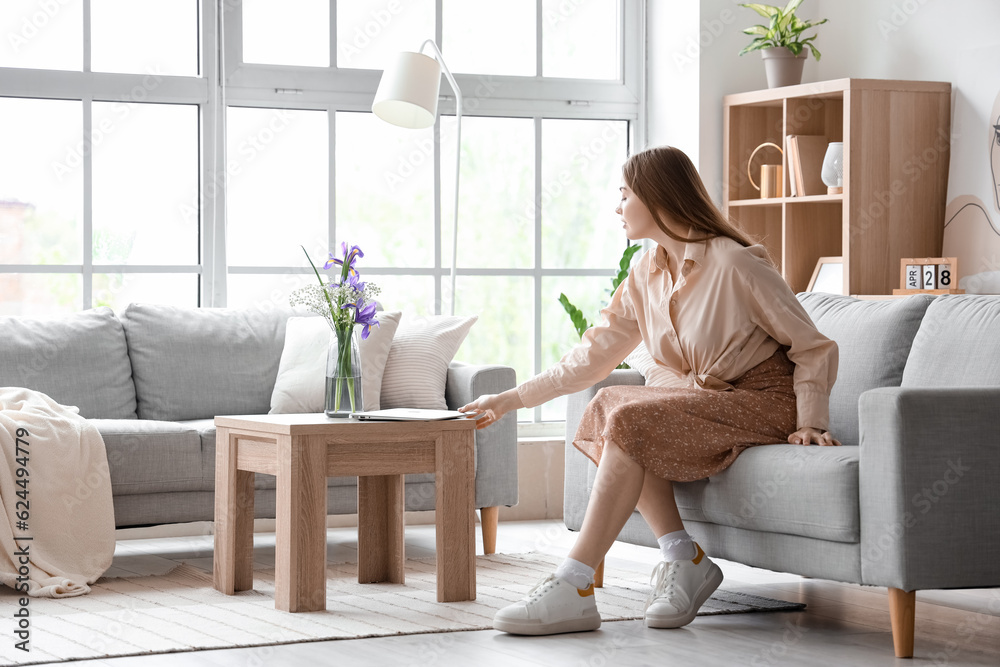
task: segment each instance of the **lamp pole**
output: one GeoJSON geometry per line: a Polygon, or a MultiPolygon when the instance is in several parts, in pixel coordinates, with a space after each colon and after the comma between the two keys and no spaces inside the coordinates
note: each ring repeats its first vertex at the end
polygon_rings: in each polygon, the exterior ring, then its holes
{"type": "Polygon", "coordinates": [[[451,292],[450,301],[451,315],[455,315],[455,307],[457,298],[456,285],[457,263],[459,196],[461,140],[462,104],[462,95],[459,87],[446,64],[443,55],[434,40],[428,39],[421,45],[420,53],[430,44],[447,80],[455,93],[457,125],[454,198],[451,270],[450,277],[451,292]]]}

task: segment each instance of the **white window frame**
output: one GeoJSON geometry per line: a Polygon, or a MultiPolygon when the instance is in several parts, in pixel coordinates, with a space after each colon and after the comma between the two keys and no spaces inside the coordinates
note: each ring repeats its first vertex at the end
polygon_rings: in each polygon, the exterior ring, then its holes
{"type": "MultiPolygon", "coordinates": [[[[640,0],[623,0],[619,31],[620,69],[617,81],[542,77],[542,0],[536,0],[536,76],[513,76],[454,74],[465,101],[464,115],[531,118],[535,125],[535,190],[534,259],[532,268],[457,268],[459,276],[507,276],[532,277],[534,286],[533,366],[536,373],[541,371],[542,347],[541,336],[542,278],[560,276],[612,276],[617,269],[565,269],[541,268],[542,120],[548,118],[629,121],[629,146],[645,145],[645,4],[640,0]]],[[[381,75],[380,71],[337,67],[337,20],[335,6],[330,11],[330,64],[326,67],[267,65],[242,62],[242,1],[223,0],[223,66],[225,70],[225,104],[231,106],[369,112],[381,75]]],[[[440,119],[435,124],[434,162],[435,166],[435,241],[434,264],[432,268],[366,267],[369,275],[433,275],[436,305],[440,310],[442,281],[450,270],[442,265],[440,179],[452,175],[442,172],[440,148],[440,119]]],[[[307,273],[306,267],[227,266],[223,253],[215,257],[212,302],[224,306],[226,276],[234,274],[282,274],[307,273]]],[[[536,407],[532,424],[522,424],[522,431],[537,435],[554,435],[562,432],[563,422],[541,422],[541,407],[536,407]]],[[[442,42],[442,0],[435,0],[435,39],[447,58],[448,45],[442,42]]],[[[330,113],[330,179],[335,182],[335,113],[330,113]]],[[[331,244],[337,238],[336,208],[331,188],[328,225],[331,244]]],[[[454,95],[442,95],[439,115],[454,115],[454,95]]],[[[404,45],[399,50],[415,49],[418,44],[404,45]]],[[[224,211],[219,211],[218,220],[225,220],[224,211]]]]}
{"type": "MultiPolygon", "coordinates": [[[[218,43],[216,30],[203,30],[201,26],[215,26],[217,14],[214,0],[203,0],[196,4],[199,16],[199,74],[194,76],[158,76],[155,87],[148,85],[150,74],[91,72],[91,0],[83,0],[83,54],[82,71],[72,71],[0,67],[0,97],[81,101],[82,105],[83,146],[92,146],[92,104],[96,102],[182,104],[197,105],[199,109],[199,146],[201,169],[199,176],[203,195],[209,166],[215,163],[215,129],[210,121],[218,107],[213,105],[211,81],[217,80],[218,43]],[[141,101],[136,91],[142,90],[141,101]]],[[[82,275],[82,310],[93,307],[93,274],[115,273],[128,274],[196,274],[199,278],[198,305],[206,305],[203,297],[206,277],[211,275],[210,267],[205,262],[213,240],[206,232],[216,227],[209,211],[202,211],[199,222],[199,243],[203,251],[201,263],[169,265],[93,264],[93,173],[92,152],[84,149],[82,159],[83,191],[83,264],[41,265],[0,265],[0,273],[82,275]]]]}
{"type": "MultiPolygon", "coordinates": [[[[226,307],[228,274],[283,274],[308,272],[302,267],[229,266],[226,255],[226,108],[230,106],[328,111],[331,183],[335,182],[335,111],[369,111],[381,74],[377,71],[336,67],[337,39],[335,4],[330,11],[330,63],[328,67],[301,67],[242,63],[242,0],[199,0],[199,72],[197,76],[163,76],[156,87],[144,96],[142,102],[198,105],[199,111],[200,193],[199,265],[97,265],[97,273],[193,273],[199,276],[198,306],[226,307]]],[[[542,0],[536,0],[536,76],[454,75],[465,99],[465,115],[532,118],[535,126],[535,189],[534,260],[532,268],[502,269],[458,268],[459,276],[531,276],[534,284],[534,372],[541,370],[541,286],[544,276],[612,276],[616,269],[547,269],[541,267],[542,120],[547,118],[628,121],[630,147],[645,145],[645,3],[641,0],[623,0],[619,27],[620,71],[617,81],[542,77],[542,0]]],[[[80,100],[83,104],[83,144],[90,145],[91,104],[95,101],[124,102],[147,75],[91,72],[90,0],[83,0],[83,72],[0,68],[0,97],[80,100]]],[[[83,274],[82,308],[90,308],[93,300],[92,203],[92,158],[86,150],[83,161],[83,264],[74,265],[0,265],[0,273],[58,273],[83,274]]],[[[432,268],[368,267],[368,273],[390,275],[432,275],[435,283],[435,301],[440,309],[442,280],[450,271],[442,265],[440,178],[442,173],[439,120],[435,125],[435,260],[432,268]]],[[[541,408],[534,408],[533,436],[559,433],[563,422],[541,423],[541,408]]],[[[435,39],[447,56],[447,44],[442,42],[442,0],[435,0],[435,39]]],[[[330,188],[328,231],[331,244],[336,240],[335,187],[330,188]]],[[[440,115],[454,115],[454,96],[442,96],[440,115]]]]}

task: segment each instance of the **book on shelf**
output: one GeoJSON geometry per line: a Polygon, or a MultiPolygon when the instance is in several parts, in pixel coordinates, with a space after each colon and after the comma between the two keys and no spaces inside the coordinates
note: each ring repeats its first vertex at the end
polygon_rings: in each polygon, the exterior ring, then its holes
{"type": "Polygon", "coordinates": [[[790,197],[794,197],[798,196],[797,180],[795,176],[794,165],[798,163],[798,146],[795,140],[795,135],[788,135],[786,139],[785,155],[787,164],[787,173],[789,184],[790,197]]]}
{"type": "Polygon", "coordinates": [[[789,135],[787,139],[788,143],[790,177],[795,181],[793,187],[798,196],[820,195],[826,193],[826,187],[821,178],[822,165],[828,143],[827,137],[821,135],[789,135]]]}

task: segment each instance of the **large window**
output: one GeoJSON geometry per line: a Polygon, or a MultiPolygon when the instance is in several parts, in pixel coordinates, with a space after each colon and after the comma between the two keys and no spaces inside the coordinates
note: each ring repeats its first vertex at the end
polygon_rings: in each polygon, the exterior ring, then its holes
{"type": "MultiPolygon", "coordinates": [[[[625,244],[614,210],[621,164],[632,146],[642,144],[642,3],[638,0],[219,0],[59,0],[10,0],[0,5],[0,28],[14,37],[0,44],[0,171],[0,314],[55,314],[104,305],[120,310],[131,301],[242,307],[286,303],[288,293],[311,278],[300,245],[318,260],[343,240],[363,246],[365,275],[381,285],[383,306],[423,316],[448,311],[455,151],[461,149],[457,312],[480,315],[458,357],[466,361],[510,364],[522,380],[553,363],[577,338],[557,299],[561,291],[595,318],[625,244]],[[453,94],[443,81],[439,121],[421,132],[389,126],[369,112],[381,70],[398,50],[416,50],[428,38],[436,39],[464,94],[462,141],[457,147],[453,94]]],[[[561,401],[521,414],[525,421],[562,420],[561,401]]]]}

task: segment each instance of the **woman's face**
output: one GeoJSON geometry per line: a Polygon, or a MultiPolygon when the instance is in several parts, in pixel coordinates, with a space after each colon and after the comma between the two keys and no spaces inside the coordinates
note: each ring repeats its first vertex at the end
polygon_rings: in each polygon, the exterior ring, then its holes
{"type": "Polygon", "coordinates": [[[615,212],[621,216],[626,236],[629,240],[636,241],[648,238],[653,238],[653,234],[659,229],[651,213],[647,207],[623,181],[620,188],[621,194],[621,200],[615,212]]]}
{"type": "Polygon", "coordinates": [[[997,212],[1000,212],[1000,93],[998,93],[993,106],[991,114],[991,135],[990,150],[992,179],[994,187],[994,205],[997,212]]]}

